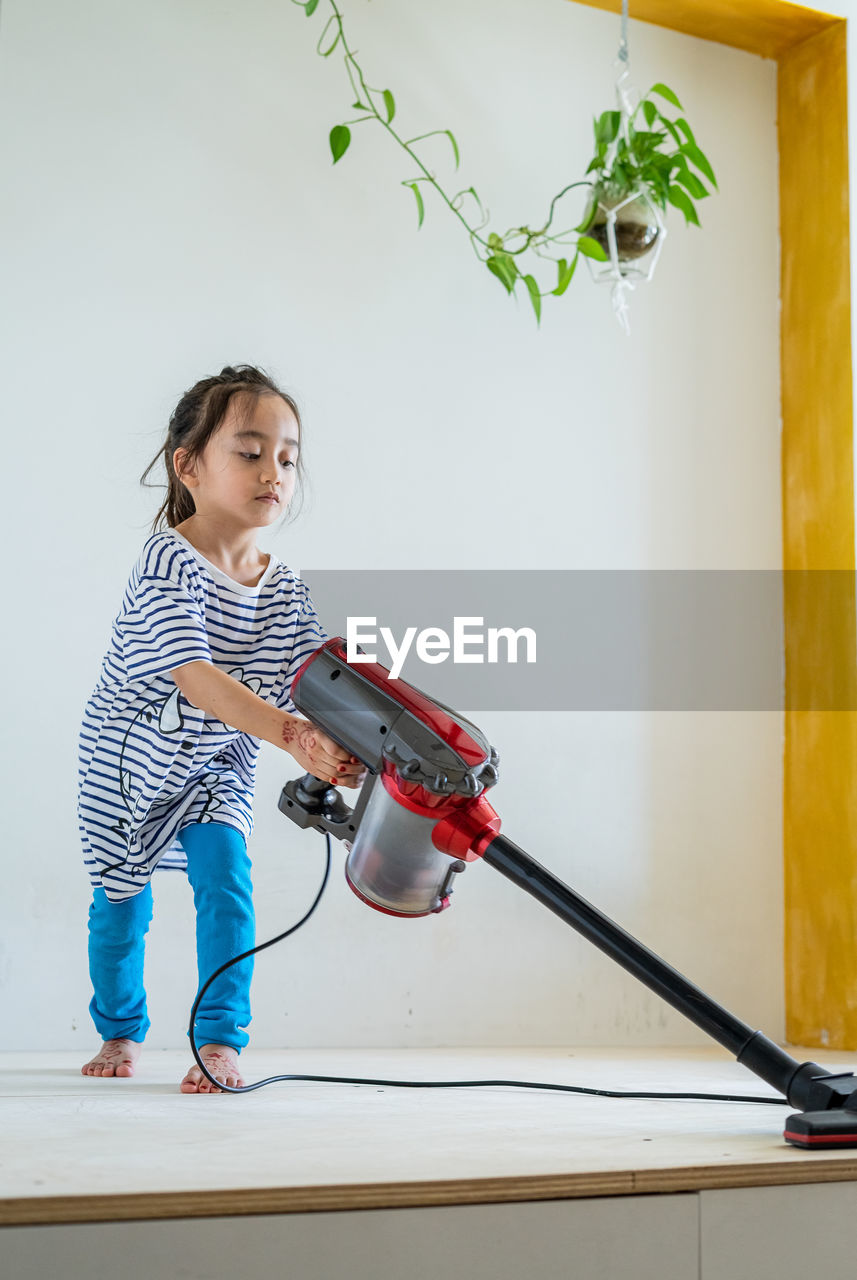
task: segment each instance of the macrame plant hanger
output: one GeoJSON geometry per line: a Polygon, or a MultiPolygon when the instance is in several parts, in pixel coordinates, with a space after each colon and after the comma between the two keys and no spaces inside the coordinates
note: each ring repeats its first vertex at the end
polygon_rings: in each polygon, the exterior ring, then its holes
{"type": "MultiPolygon", "coordinates": [[[[616,203],[598,198],[597,207],[604,215],[609,263],[604,264],[587,257],[589,269],[596,283],[611,283],[611,299],[615,315],[626,334],[630,334],[629,308],[627,294],[633,291],[637,283],[651,281],[667,232],[661,212],[644,189],[636,189],[616,203]],[[644,252],[649,261],[643,265],[639,260],[643,255],[638,251],[630,256],[617,237],[617,217],[622,227],[622,211],[629,212],[632,205],[638,210],[645,209],[645,220],[656,230],[649,246],[644,252]]],[[[629,64],[628,37],[629,0],[622,0],[620,44],[614,66],[617,70],[616,97],[620,118],[619,131],[608,149],[604,167],[605,172],[611,173],[621,139],[630,150],[629,125],[637,104],[632,98],[633,92],[639,102],[639,95],[632,91],[629,64]]]]}

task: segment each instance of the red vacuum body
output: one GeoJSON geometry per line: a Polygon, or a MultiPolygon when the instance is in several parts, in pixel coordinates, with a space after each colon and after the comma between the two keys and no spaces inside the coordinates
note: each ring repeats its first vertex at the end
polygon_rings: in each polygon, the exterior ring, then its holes
{"type": "Polygon", "coordinates": [[[345,872],[350,887],[365,903],[384,913],[406,917],[433,914],[448,907],[454,876],[480,855],[500,830],[500,820],[484,794],[497,780],[498,755],[478,728],[373,662],[348,663],[344,639],[329,640],[303,664],[292,683],[292,698],[297,709],[366,765],[369,772],[354,810],[348,810],[335,788],[311,777],[286,786],[279,807],[301,826],[314,826],[345,841],[349,849],[345,872]]]}

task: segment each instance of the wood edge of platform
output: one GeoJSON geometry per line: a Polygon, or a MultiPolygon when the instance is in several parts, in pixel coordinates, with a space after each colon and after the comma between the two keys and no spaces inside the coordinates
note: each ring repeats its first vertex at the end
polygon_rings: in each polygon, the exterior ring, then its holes
{"type": "Polygon", "coordinates": [[[106,1195],[15,1197],[0,1200],[0,1227],[110,1222],[453,1206],[650,1194],[673,1194],[709,1190],[857,1181],[857,1157],[846,1159],[806,1159],[785,1163],[781,1162],[480,1179],[205,1190],[106,1195]]]}

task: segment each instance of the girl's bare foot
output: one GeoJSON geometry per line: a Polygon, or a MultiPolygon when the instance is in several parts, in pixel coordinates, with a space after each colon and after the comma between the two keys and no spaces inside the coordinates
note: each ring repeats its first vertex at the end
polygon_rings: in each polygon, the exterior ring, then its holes
{"type": "MultiPolygon", "coordinates": [[[[230,1046],[215,1044],[208,1044],[199,1047],[199,1054],[207,1069],[218,1081],[231,1087],[240,1087],[245,1084],[238,1067],[238,1051],[230,1046]]],[[[222,1091],[212,1084],[202,1072],[198,1065],[194,1064],[181,1082],[180,1088],[183,1093],[218,1092],[222,1091]]]]}
{"type": "Polygon", "coordinates": [[[81,1068],[81,1073],[88,1076],[101,1077],[129,1077],[134,1075],[135,1065],[142,1050],[142,1043],[123,1038],[104,1041],[98,1054],[81,1068]]]}

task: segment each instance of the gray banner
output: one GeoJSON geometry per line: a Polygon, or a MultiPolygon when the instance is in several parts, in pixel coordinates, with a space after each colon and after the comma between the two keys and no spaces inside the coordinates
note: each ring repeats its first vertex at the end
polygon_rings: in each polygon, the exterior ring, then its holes
{"type": "Polygon", "coordinates": [[[784,608],[789,608],[789,661],[793,662],[789,710],[856,710],[854,638],[854,574],[847,572],[782,573],[771,571],[308,571],[302,572],[323,623],[333,635],[359,628],[361,647],[389,669],[401,664],[400,676],[450,706],[471,710],[775,710],[785,708],[784,608]],[[467,642],[457,656],[454,651],[455,630],[467,632],[467,642]],[[513,647],[503,629],[521,633],[513,647]]]}

